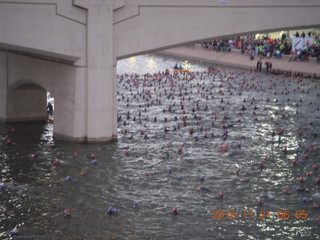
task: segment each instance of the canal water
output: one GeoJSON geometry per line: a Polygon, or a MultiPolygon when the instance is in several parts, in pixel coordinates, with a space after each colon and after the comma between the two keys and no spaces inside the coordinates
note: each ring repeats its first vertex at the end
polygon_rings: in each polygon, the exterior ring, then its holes
{"type": "Polygon", "coordinates": [[[204,72],[208,66],[198,63],[155,55],[145,55],[118,61],[118,141],[107,144],[77,144],[53,139],[53,123],[7,124],[0,125],[0,189],[0,239],[169,239],[247,239],[319,239],[320,197],[320,186],[316,179],[320,177],[319,162],[319,106],[320,83],[310,80],[254,73],[235,69],[217,68],[211,72],[204,72]],[[176,62],[193,71],[188,73],[171,73],[164,77],[164,71],[173,67],[176,62]]]}

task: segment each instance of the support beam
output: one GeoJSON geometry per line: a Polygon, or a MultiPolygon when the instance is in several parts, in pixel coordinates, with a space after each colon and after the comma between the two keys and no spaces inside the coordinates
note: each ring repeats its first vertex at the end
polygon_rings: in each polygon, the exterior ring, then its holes
{"type": "Polygon", "coordinates": [[[7,74],[8,76],[7,67],[7,53],[5,52],[0,52],[0,121],[4,122],[6,120],[7,112],[7,89],[8,79],[7,74]]]}
{"type": "Polygon", "coordinates": [[[86,84],[86,105],[87,111],[86,124],[87,128],[86,137],[88,142],[93,142],[108,141],[116,138],[117,130],[117,120],[116,115],[117,111],[116,102],[116,61],[114,55],[113,28],[113,0],[109,0],[105,1],[101,0],[82,0],[74,2],[82,7],[87,8],[88,13],[87,20],[87,65],[86,69],[87,73],[86,84]]]}

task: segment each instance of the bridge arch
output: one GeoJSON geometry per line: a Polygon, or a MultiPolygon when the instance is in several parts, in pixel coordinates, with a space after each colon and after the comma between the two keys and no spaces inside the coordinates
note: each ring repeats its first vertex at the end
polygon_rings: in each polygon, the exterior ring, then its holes
{"type": "Polygon", "coordinates": [[[120,59],[136,55],[162,50],[187,44],[211,39],[226,38],[254,33],[265,32],[272,32],[280,30],[300,29],[311,28],[320,26],[320,17],[318,13],[320,10],[320,6],[319,2],[315,0],[305,1],[292,0],[240,1],[232,1],[228,4],[221,4],[217,1],[197,1],[197,4],[190,1],[178,1],[173,4],[168,3],[163,5],[149,4],[143,4],[143,1],[133,0],[135,2],[139,2],[137,13],[134,17],[119,21],[114,24],[115,46],[115,52],[117,59],[120,59]]]}
{"type": "Polygon", "coordinates": [[[85,83],[80,76],[85,76],[85,69],[41,59],[9,52],[0,51],[0,120],[7,122],[43,120],[47,117],[47,90],[55,98],[54,127],[54,135],[63,137],[74,136],[73,140],[75,139],[81,141],[85,138],[85,128],[78,122],[85,119],[84,113],[86,108],[85,93],[85,83]]]}
{"type": "Polygon", "coordinates": [[[20,79],[12,83],[8,86],[9,90],[13,90],[12,91],[21,89],[26,88],[41,88],[46,90],[46,87],[41,84],[43,83],[27,79],[20,79]]]}
{"type": "Polygon", "coordinates": [[[26,121],[44,121],[47,116],[47,110],[46,112],[47,103],[46,99],[47,91],[41,86],[28,80],[21,80],[12,84],[8,87],[7,96],[7,121],[13,122],[26,121]]]}

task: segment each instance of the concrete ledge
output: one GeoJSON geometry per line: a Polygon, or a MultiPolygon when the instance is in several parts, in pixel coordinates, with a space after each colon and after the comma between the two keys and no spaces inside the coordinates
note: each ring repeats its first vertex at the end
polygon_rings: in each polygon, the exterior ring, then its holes
{"type": "Polygon", "coordinates": [[[81,137],[77,138],[69,136],[64,134],[53,132],[53,137],[58,140],[64,140],[72,142],[76,142],[81,143],[86,142],[86,137],[81,137]]]}
{"type": "Polygon", "coordinates": [[[114,135],[114,136],[107,138],[96,138],[78,137],[74,137],[68,136],[64,134],[54,132],[53,135],[54,138],[58,140],[64,140],[79,143],[107,143],[112,142],[117,140],[117,136],[114,135]]]}
{"type": "Polygon", "coordinates": [[[117,140],[117,136],[111,136],[113,137],[105,138],[97,138],[99,139],[95,138],[87,138],[86,141],[88,143],[94,143],[107,142],[111,142],[117,140]]]}
{"type": "Polygon", "coordinates": [[[16,119],[14,118],[0,119],[1,122],[12,123],[29,122],[45,122],[47,117],[47,116],[43,117],[39,117],[23,118],[16,119]]]}
{"type": "MultiPolygon", "coordinates": [[[[186,47],[174,48],[165,50],[157,53],[161,54],[198,61],[209,64],[214,64],[219,66],[223,66],[244,69],[256,69],[256,63],[260,59],[256,57],[252,62],[249,57],[242,54],[237,50],[233,50],[229,53],[220,52],[216,52],[204,49],[200,46],[196,46],[190,47],[186,47]]],[[[315,59],[311,58],[308,62],[293,61],[289,62],[288,56],[284,56],[282,59],[270,58],[269,59],[265,58],[261,59],[263,63],[267,61],[272,63],[273,69],[280,70],[303,73],[311,75],[316,74],[320,74],[320,68],[315,59]]]]}

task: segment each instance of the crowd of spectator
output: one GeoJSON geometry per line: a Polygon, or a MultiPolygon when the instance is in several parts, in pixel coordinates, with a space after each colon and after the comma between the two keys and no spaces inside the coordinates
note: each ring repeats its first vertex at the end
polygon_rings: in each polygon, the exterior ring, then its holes
{"type": "MultiPolygon", "coordinates": [[[[317,59],[317,63],[320,63],[320,56],[319,35],[314,36],[315,40],[313,44],[308,46],[303,46],[303,48],[292,51],[292,43],[290,39],[284,34],[281,39],[272,39],[265,35],[262,39],[257,39],[253,36],[245,38],[241,38],[216,40],[211,41],[202,43],[202,46],[206,49],[219,52],[231,52],[232,49],[240,49],[242,54],[247,55],[252,61],[255,57],[264,58],[269,58],[274,57],[279,59],[284,55],[290,55],[289,61],[308,61],[310,57],[314,57],[317,59]]],[[[304,32],[300,34],[297,32],[294,37],[306,37],[304,32]]],[[[308,36],[311,37],[311,33],[308,33],[308,36]]]]}

